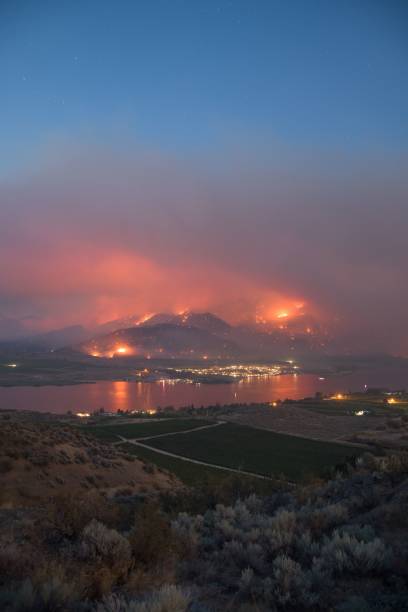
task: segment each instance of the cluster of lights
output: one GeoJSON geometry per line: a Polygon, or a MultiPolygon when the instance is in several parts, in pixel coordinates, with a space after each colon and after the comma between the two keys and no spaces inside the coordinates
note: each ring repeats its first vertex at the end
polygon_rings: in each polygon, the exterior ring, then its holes
{"type": "Polygon", "coordinates": [[[157,381],[157,382],[164,386],[167,385],[174,385],[180,383],[184,383],[191,384],[195,382],[191,379],[181,378],[162,378],[157,381]]]}
{"type": "Polygon", "coordinates": [[[131,409],[130,414],[134,414],[141,415],[146,414],[153,415],[157,413],[157,410],[155,409],[147,409],[145,410],[132,410],[131,409]]]}
{"type": "MultiPolygon", "coordinates": [[[[328,399],[333,400],[347,400],[348,398],[347,396],[341,393],[336,393],[328,398],[328,399]]],[[[394,405],[398,403],[398,402],[397,398],[391,397],[386,400],[387,404],[392,405],[394,405]]],[[[365,414],[365,411],[359,411],[355,413],[358,416],[365,414]]],[[[324,380],[324,378],[319,378],[319,380],[324,380]]]]}
{"type": "Polygon", "coordinates": [[[240,379],[257,377],[255,378],[274,376],[282,374],[282,370],[279,366],[261,365],[241,365],[235,364],[233,365],[213,365],[208,367],[175,369],[174,371],[179,373],[186,372],[196,375],[205,376],[225,376],[240,379]]]}

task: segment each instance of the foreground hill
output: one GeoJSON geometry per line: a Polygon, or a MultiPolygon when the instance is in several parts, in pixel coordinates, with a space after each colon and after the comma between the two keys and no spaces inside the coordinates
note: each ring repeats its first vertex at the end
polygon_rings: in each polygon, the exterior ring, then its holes
{"type": "Polygon", "coordinates": [[[266,495],[255,495],[239,476],[209,487],[198,478],[191,489],[173,487],[170,477],[147,469],[148,481],[141,472],[147,472],[139,461],[129,462],[122,453],[74,432],[66,423],[28,423],[23,418],[7,424],[6,420],[1,441],[3,452],[2,494],[17,496],[0,508],[0,609],[6,612],[49,612],[55,610],[89,612],[220,612],[226,610],[241,612],[403,612],[408,610],[408,453],[377,456],[366,453],[354,463],[344,464],[330,481],[317,480],[313,484],[271,489],[266,495]],[[97,493],[98,486],[85,476],[86,488],[69,476],[70,469],[84,466],[108,481],[104,492],[117,492],[112,496],[97,493]],[[139,484],[116,489],[119,478],[130,477],[126,463],[132,466],[139,484]],[[84,461],[74,456],[86,448],[90,451],[84,461]],[[31,495],[23,494],[12,483],[20,487],[28,486],[31,495]]]}
{"type": "Polygon", "coordinates": [[[2,414],[0,430],[0,505],[7,507],[27,506],[45,502],[55,496],[67,492],[74,496],[96,491],[109,497],[126,490],[127,494],[150,493],[177,487],[177,481],[168,474],[161,472],[154,467],[84,434],[74,427],[53,422],[33,422],[30,418],[16,420],[10,415],[2,414]]]}

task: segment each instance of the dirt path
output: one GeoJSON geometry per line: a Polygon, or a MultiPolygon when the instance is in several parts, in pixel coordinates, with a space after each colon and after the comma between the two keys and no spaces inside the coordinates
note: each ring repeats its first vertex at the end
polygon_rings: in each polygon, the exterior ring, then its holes
{"type": "Polygon", "coordinates": [[[164,437],[172,435],[176,435],[187,434],[189,433],[207,429],[217,427],[226,423],[225,421],[216,421],[218,422],[207,425],[197,427],[184,430],[153,435],[129,439],[129,441],[138,441],[147,440],[164,437]]]}
{"type": "MultiPolygon", "coordinates": [[[[142,418],[136,417],[138,418],[120,418],[115,421],[116,417],[111,417],[112,422],[108,425],[116,426],[120,426],[126,424],[137,424],[149,422],[149,423],[154,422],[159,422],[164,421],[175,420],[175,417],[160,417],[154,418],[148,417],[142,418]]],[[[104,422],[105,423],[96,423],[92,426],[97,427],[106,427],[108,423],[104,422]]]]}

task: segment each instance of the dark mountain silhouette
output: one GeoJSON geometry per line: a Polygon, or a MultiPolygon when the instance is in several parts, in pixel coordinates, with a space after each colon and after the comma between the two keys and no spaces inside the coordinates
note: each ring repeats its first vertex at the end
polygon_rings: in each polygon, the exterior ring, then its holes
{"type": "MultiPolygon", "coordinates": [[[[313,318],[300,317],[293,320],[264,323],[249,322],[239,325],[232,326],[211,312],[194,312],[186,311],[178,314],[160,313],[149,316],[133,315],[90,328],[77,325],[51,331],[46,333],[0,341],[0,348],[4,348],[36,352],[55,350],[69,348],[97,356],[127,356],[134,355],[169,358],[178,357],[197,359],[205,356],[209,358],[278,359],[286,359],[311,354],[321,354],[327,351],[328,337],[313,318]]],[[[11,330],[18,333],[22,324],[16,326],[10,325],[11,330]]]]}
{"type": "Polygon", "coordinates": [[[175,314],[160,313],[153,316],[140,324],[140,326],[151,327],[158,324],[167,323],[179,326],[189,327],[193,327],[217,334],[226,334],[230,331],[231,327],[229,324],[220,318],[210,312],[198,313],[187,311],[186,312],[173,315],[175,314]]]}
{"type": "Polygon", "coordinates": [[[97,356],[131,356],[135,355],[167,358],[171,357],[200,358],[258,358],[289,359],[293,357],[313,353],[321,353],[326,349],[323,336],[310,327],[285,325],[282,329],[276,325],[266,325],[252,324],[232,326],[212,313],[196,313],[187,311],[179,314],[158,313],[143,321],[136,317],[126,319],[134,321],[133,325],[107,334],[98,334],[89,341],[83,342],[76,348],[83,352],[97,356]]]}
{"type": "Polygon", "coordinates": [[[104,356],[138,355],[156,357],[169,357],[180,356],[191,358],[226,358],[235,356],[239,354],[239,347],[232,341],[200,328],[181,324],[164,323],[153,325],[139,326],[118,330],[112,333],[100,336],[82,344],[78,348],[83,352],[104,356]]]}

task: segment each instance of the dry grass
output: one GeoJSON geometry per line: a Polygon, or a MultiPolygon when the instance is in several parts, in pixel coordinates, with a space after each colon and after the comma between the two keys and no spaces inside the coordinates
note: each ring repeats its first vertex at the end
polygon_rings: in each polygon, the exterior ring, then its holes
{"type": "Polygon", "coordinates": [[[237,408],[233,413],[219,414],[220,418],[241,424],[270,430],[279,433],[294,435],[320,440],[344,442],[349,441],[360,443],[379,444],[383,443],[403,447],[408,445],[408,440],[403,438],[408,432],[408,424],[405,418],[394,418],[346,415],[330,415],[291,404],[282,404],[277,407],[266,406],[237,408]]]}
{"type": "Polygon", "coordinates": [[[7,420],[0,424],[0,506],[7,507],[27,506],[55,497],[68,491],[71,496],[96,490],[108,496],[156,492],[176,487],[179,483],[173,476],[145,463],[114,447],[87,436],[72,426],[24,421],[7,420]]]}

